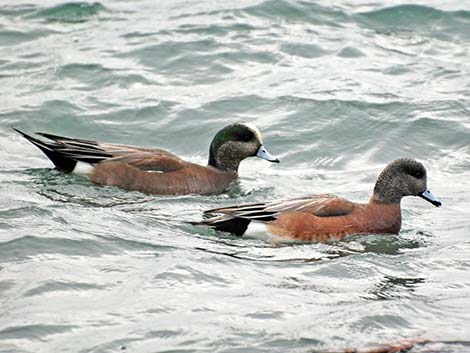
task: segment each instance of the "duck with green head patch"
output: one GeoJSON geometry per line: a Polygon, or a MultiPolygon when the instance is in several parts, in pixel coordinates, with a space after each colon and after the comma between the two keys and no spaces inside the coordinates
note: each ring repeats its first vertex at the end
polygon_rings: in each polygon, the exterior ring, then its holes
{"type": "Polygon", "coordinates": [[[210,146],[209,165],[218,169],[229,172],[237,173],[240,162],[245,158],[255,156],[265,159],[271,162],[279,163],[278,159],[274,157],[267,151],[263,145],[261,135],[258,129],[254,125],[243,123],[234,123],[220,130],[215,136],[210,146]]]}
{"type": "Polygon", "coordinates": [[[127,190],[144,192],[150,194],[173,195],[196,194],[217,194],[226,191],[238,177],[238,169],[240,162],[246,158],[255,156],[278,164],[278,159],[272,156],[263,145],[260,132],[255,126],[244,123],[235,123],[225,127],[216,134],[210,146],[208,167],[185,161],[173,154],[164,150],[70,138],[44,133],[36,133],[46,138],[50,141],[41,140],[16,130],[48,156],[58,170],[68,173],[72,172],[86,176],[95,184],[102,185],[116,186],[127,190]]]}

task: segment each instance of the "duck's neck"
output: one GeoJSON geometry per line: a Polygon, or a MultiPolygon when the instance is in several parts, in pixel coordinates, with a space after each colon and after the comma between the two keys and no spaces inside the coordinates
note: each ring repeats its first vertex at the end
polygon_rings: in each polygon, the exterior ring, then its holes
{"type": "Polygon", "coordinates": [[[374,198],[375,194],[373,194],[366,208],[368,210],[366,213],[370,219],[374,220],[374,224],[370,231],[371,233],[386,234],[398,234],[401,228],[401,208],[400,203],[385,203],[376,198],[374,198]]]}
{"type": "Polygon", "coordinates": [[[210,149],[208,165],[218,169],[224,172],[233,173],[238,173],[238,169],[241,161],[240,157],[237,152],[233,147],[232,144],[226,144],[214,151],[213,148],[210,149]]]}
{"type": "Polygon", "coordinates": [[[379,203],[392,204],[400,204],[401,199],[403,195],[399,187],[396,186],[394,181],[392,177],[392,173],[388,173],[382,172],[379,176],[376,182],[371,200],[379,203]]]}
{"type": "Polygon", "coordinates": [[[208,165],[213,167],[221,171],[229,173],[233,173],[237,174],[240,162],[240,161],[227,158],[217,159],[210,155],[208,163],[208,165]]]}
{"type": "Polygon", "coordinates": [[[396,205],[400,206],[400,204],[402,196],[392,192],[388,193],[388,192],[383,193],[385,192],[378,193],[374,191],[369,201],[369,203],[388,204],[396,205]]]}

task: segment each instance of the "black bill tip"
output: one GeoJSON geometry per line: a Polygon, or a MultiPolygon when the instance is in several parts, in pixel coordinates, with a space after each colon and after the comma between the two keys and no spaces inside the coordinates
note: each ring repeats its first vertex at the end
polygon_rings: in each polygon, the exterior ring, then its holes
{"type": "Polygon", "coordinates": [[[425,191],[420,193],[418,196],[429,202],[434,205],[434,206],[439,207],[442,205],[442,202],[438,199],[427,189],[425,191]]]}

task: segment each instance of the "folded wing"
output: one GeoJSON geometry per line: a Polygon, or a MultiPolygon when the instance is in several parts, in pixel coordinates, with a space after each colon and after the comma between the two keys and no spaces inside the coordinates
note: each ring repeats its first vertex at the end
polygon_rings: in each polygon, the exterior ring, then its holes
{"type": "Polygon", "coordinates": [[[44,133],[36,133],[46,138],[51,141],[41,140],[31,136],[19,130],[15,130],[44,152],[51,160],[58,169],[65,172],[73,172],[77,162],[89,163],[93,165],[104,161],[125,163],[140,169],[148,171],[156,171],[165,172],[177,170],[183,167],[185,162],[175,155],[160,149],[153,149],[117,144],[101,143],[96,141],[79,139],[65,137],[44,133]]]}
{"type": "MultiPolygon", "coordinates": [[[[225,220],[232,218],[240,218],[262,222],[270,222],[276,220],[280,213],[295,212],[300,212],[312,214],[318,217],[325,217],[340,216],[348,214],[352,211],[354,204],[347,200],[332,195],[324,194],[312,195],[305,197],[287,200],[280,200],[263,203],[246,204],[237,206],[212,209],[204,212],[206,214],[212,214],[217,213],[223,215],[218,217],[218,221],[225,220]]],[[[206,222],[211,220],[210,218],[206,222]]]]}

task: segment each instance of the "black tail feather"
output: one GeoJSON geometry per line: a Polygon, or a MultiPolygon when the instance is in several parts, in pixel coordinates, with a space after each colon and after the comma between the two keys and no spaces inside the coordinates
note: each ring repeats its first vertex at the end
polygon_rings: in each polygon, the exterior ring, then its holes
{"type": "Polygon", "coordinates": [[[204,221],[198,222],[190,222],[190,224],[200,226],[208,226],[216,230],[225,232],[233,234],[238,236],[242,236],[246,231],[251,220],[242,218],[230,218],[223,220],[217,221],[209,219],[204,221]]]}
{"type": "Polygon", "coordinates": [[[43,152],[54,164],[57,169],[64,172],[68,173],[73,171],[76,165],[77,161],[67,157],[62,153],[55,150],[57,148],[61,146],[57,143],[53,142],[46,142],[35,138],[15,128],[12,128],[24,137],[43,152]]]}
{"type": "Polygon", "coordinates": [[[48,133],[39,132],[35,132],[36,134],[47,138],[54,141],[68,141],[80,143],[90,145],[97,146],[97,142],[96,141],[80,139],[75,138],[71,138],[55,135],[48,133]]]}

